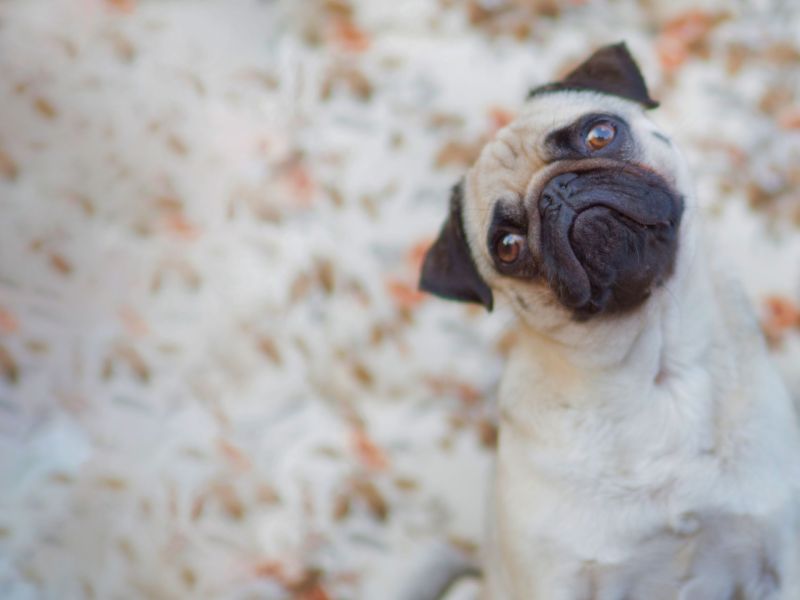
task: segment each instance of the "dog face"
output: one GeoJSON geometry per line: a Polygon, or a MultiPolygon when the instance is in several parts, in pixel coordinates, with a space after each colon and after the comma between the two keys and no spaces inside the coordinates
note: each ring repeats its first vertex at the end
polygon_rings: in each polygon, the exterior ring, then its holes
{"type": "Polygon", "coordinates": [[[489,142],[462,181],[453,189],[448,219],[424,260],[420,288],[446,298],[481,303],[491,310],[495,291],[505,294],[515,308],[530,323],[588,319],[629,313],[640,308],[674,273],[684,223],[684,199],[688,194],[685,164],[671,142],[645,115],[645,109],[657,106],[648,93],[639,70],[623,44],[602,48],[563,80],[533,90],[520,115],[489,142]]]}

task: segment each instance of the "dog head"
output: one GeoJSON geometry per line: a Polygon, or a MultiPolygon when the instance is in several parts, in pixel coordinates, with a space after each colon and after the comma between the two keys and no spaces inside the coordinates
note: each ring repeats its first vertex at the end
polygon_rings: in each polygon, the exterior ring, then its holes
{"type": "Polygon", "coordinates": [[[671,277],[676,265],[687,189],[685,164],[671,142],[645,115],[645,110],[656,106],[634,61],[623,44],[603,47],[561,81],[533,89],[519,116],[490,140],[464,178],[453,188],[448,216],[438,237],[424,259],[420,288],[448,299],[481,303],[491,311],[495,292],[503,293],[527,322],[579,321],[629,313],[641,307],[671,277]]]}

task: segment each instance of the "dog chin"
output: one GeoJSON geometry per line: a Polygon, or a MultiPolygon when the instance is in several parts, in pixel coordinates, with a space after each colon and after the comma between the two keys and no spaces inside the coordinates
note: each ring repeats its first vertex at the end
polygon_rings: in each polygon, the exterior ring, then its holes
{"type": "Polygon", "coordinates": [[[543,275],[559,302],[570,311],[577,320],[584,320],[602,314],[624,313],[638,307],[671,275],[677,251],[677,234],[683,209],[682,200],[661,177],[645,170],[628,168],[624,171],[604,169],[557,175],[544,186],[538,202],[541,224],[541,259],[543,275]]]}

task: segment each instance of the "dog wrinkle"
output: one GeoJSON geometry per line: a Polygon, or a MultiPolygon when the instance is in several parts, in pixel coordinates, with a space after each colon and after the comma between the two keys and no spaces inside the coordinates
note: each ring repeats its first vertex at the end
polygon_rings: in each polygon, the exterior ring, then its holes
{"type": "Polygon", "coordinates": [[[672,145],[670,139],[661,133],[657,131],[651,131],[651,135],[655,138],[661,141],[670,146],[672,145]]]}
{"type": "Polygon", "coordinates": [[[517,164],[516,164],[518,155],[512,144],[506,139],[500,138],[492,148],[492,155],[496,162],[503,168],[512,171],[516,169],[517,164]]]}
{"type": "Polygon", "coordinates": [[[518,128],[511,128],[500,131],[488,147],[488,153],[492,160],[506,170],[518,172],[524,175],[526,182],[531,172],[542,161],[532,159],[528,150],[524,145],[525,133],[517,131],[518,128]]]}
{"type": "Polygon", "coordinates": [[[519,153],[512,142],[506,139],[502,138],[499,141],[501,142],[507,151],[507,153],[511,155],[510,166],[506,165],[506,162],[502,160],[503,158],[507,159],[507,156],[498,158],[504,166],[509,169],[513,169],[517,166],[517,162],[519,155],[519,153]]]}
{"type": "Polygon", "coordinates": [[[514,297],[521,309],[526,311],[530,308],[528,303],[527,302],[522,296],[522,295],[518,293],[514,293],[514,297]]]}

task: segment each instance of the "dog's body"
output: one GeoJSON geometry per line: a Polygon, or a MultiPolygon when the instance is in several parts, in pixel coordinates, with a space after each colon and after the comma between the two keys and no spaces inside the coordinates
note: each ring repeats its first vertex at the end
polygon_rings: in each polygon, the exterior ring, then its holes
{"type": "Polygon", "coordinates": [[[705,249],[685,162],[670,141],[643,113],[655,104],[623,45],[604,48],[567,78],[535,92],[520,116],[490,142],[453,196],[450,216],[423,267],[422,287],[445,297],[492,305],[494,291],[504,294],[520,317],[519,338],[501,382],[499,442],[484,569],[485,597],[492,600],[741,600],[800,599],[800,437],[792,401],[770,362],[760,331],[747,300],[705,249]]]}
{"type": "Polygon", "coordinates": [[[705,600],[800,598],[796,487],[793,478],[798,460],[797,437],[789,398],[768,361],[760,333],[748,307],[730,282],[711,280],[702,255],[686,271],[680,283],[676,279],[621,336],[604,332],[564,332],[566,338],[556,342],[527,331],[511,358],[500,389],[501,425],[487,574],[488,597],[495,600],[662,599],[679,598],[705,600]]]}

